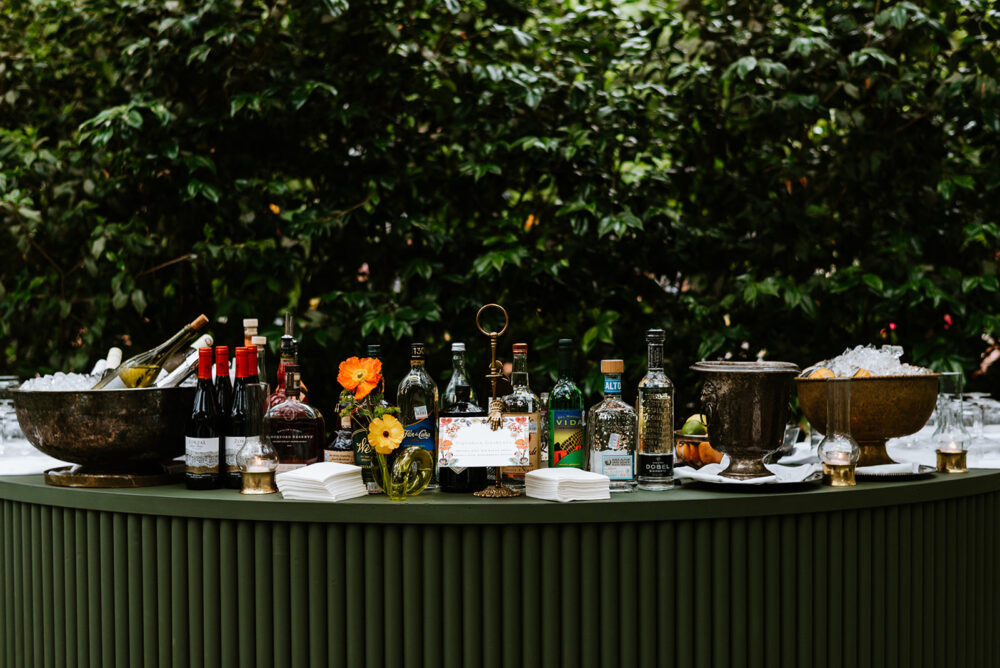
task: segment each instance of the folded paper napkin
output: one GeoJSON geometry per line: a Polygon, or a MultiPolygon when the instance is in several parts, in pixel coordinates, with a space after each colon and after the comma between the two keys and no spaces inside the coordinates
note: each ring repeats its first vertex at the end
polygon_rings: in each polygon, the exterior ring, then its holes
{"type": "Polygon", "coordinates": [[[277,474],[275,479],[278,488],[284,498],[294,500],[339,501],[366,495],[367,490],[362,478],[362,468],[353,465],[334,462],[322,462],[277,474]]]}
{"type": "Polygon", "coordinates": [[[528,472],[525,477],[525,494],[529,497],[562,502],[609,499],[610,495],[609,485],[610,481],[607,476],[575,468],[543,468],[528,472]]]}
{"type": "Polygon", "coordinates": [[[765,464],[765,466],[773,475],[743,480],[735,479],[719,475],[729,464],[729,456],[724,456],[722,462],[717,464],[709,464],[697,469],[686,467],[679,467],[674,469],[675,478],[696,480],[705,482],[744,485],[753,485],[782,483],[786,484],[791,483],[803,482],[815,473],[822,470],[821,465],[813,463],[796,466],[787,466],[776,464],[765,464]]]}
{"type": "Polygon", "coordinates": [[[818,461],[816,450],[807,442],[802,442],[795,445],[792,453],[781,458],[777,463],[782,466],[796,466],[809,463],[814,463],[818,461]]]}
{"type": "Polygon", "coordinates": [[[0,476],[28,475],[41,474],[50,469],[73,465],[71,463],[62,461],[41,453],[37,452],[30,455],[6,457],[0,457],[0,476]]]}
{"type": "Polygon", "coordinates": [[[856,474],[861,475],[890,475],[915,474],[919,472],[920,463],[915,462],[898,463],[860,467],[856,467],[856,474]]]}

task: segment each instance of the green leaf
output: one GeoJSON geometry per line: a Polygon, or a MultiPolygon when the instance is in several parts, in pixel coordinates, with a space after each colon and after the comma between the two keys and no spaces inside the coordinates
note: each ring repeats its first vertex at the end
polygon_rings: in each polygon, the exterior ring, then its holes
{"type": "Polygon", "coordinates": [[[880,294],[884,291],[884,286],[882,278],[873,274],[864,274],[862,277],[863,282],[871,288],[875,293],[880,294]]]}
{"type": "Polygon", "coordinates": [[[969,175],[960,175],[952,178],[952,181],[958,186],[965,189],[971,190],[975,189],[975,181],[973,177],[969,175]]]}
{"type": "Polygon", "coordinates": [[[144,293],[140,288],[132,292],[131,297],[131,301],[134,307],[139,314],[142,315],[147,307],[146,299],[144,293]]]}
{"type": "Polygon", "coordinates": [[[980,277],[966,277],[962,279],[961,285],[961,289],[963,294],[971,292],[980,282],[980,277]]]}
{"type": "Polygon", "coordinates": [[[116,291],[112,299],[112,304],[115,309],[119,310],[125,306],[129,301],[129,295],[125,293],[116,291]]]}

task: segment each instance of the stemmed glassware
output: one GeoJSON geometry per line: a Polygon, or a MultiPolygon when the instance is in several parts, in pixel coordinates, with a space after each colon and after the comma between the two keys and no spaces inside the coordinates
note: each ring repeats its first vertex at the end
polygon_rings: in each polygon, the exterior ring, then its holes
{"type": "Polygon", "coordinates": [[[968,401],[965,405],[962,416],[964,422],[968,421],[972,431],[968,447],[970,464],[984,465],[988,460],[1000,460],[1000,440],[992,439],[985,435],[985,426],[987,411],[1000,404],[990,398],[988,393],[978,392],[970,392],[963,395],[968,401]]]}

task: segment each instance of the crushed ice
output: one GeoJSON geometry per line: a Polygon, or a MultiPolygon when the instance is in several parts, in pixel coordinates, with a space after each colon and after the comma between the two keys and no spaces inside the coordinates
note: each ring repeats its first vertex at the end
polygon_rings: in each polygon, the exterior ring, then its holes
{"type": "Polygon", "coordinates": [[[847,378],[852,377],[861,369],[868,371],[874,376],[896,376],[921,375],[934,373],[929,369],[900,362],[903,351],[902,346],[883,345],[880,349],[870,345],[864,346],[860,345],[852,349],[847,349],[840,355],[830,360],[825,360],[813,365],[801,373],[803,377],[808,376],[817,369],[822,368],[829,369],[837,378],[847,378]]]}
{"type": "Polygon", "coordinates": [[[98,381],[100,377],[86,374],[56,372],[57,373],[29,379],[22,383],[19,389],[27,391],[73,391],[90,390],[98,381]]]}

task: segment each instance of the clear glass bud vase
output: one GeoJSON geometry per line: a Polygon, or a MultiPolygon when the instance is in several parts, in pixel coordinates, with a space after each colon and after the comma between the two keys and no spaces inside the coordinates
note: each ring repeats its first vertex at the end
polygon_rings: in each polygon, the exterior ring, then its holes
{"type": "Polygon", "coordinates": [[[827,402],[827,422],[826,433],[818,448],[818,453],[824,469],[824,480],[832,486],[855,486],[855,469],[861,453],[860,448],[851,433],[851,379],[830,378],[825,381],[827,402]]]}

